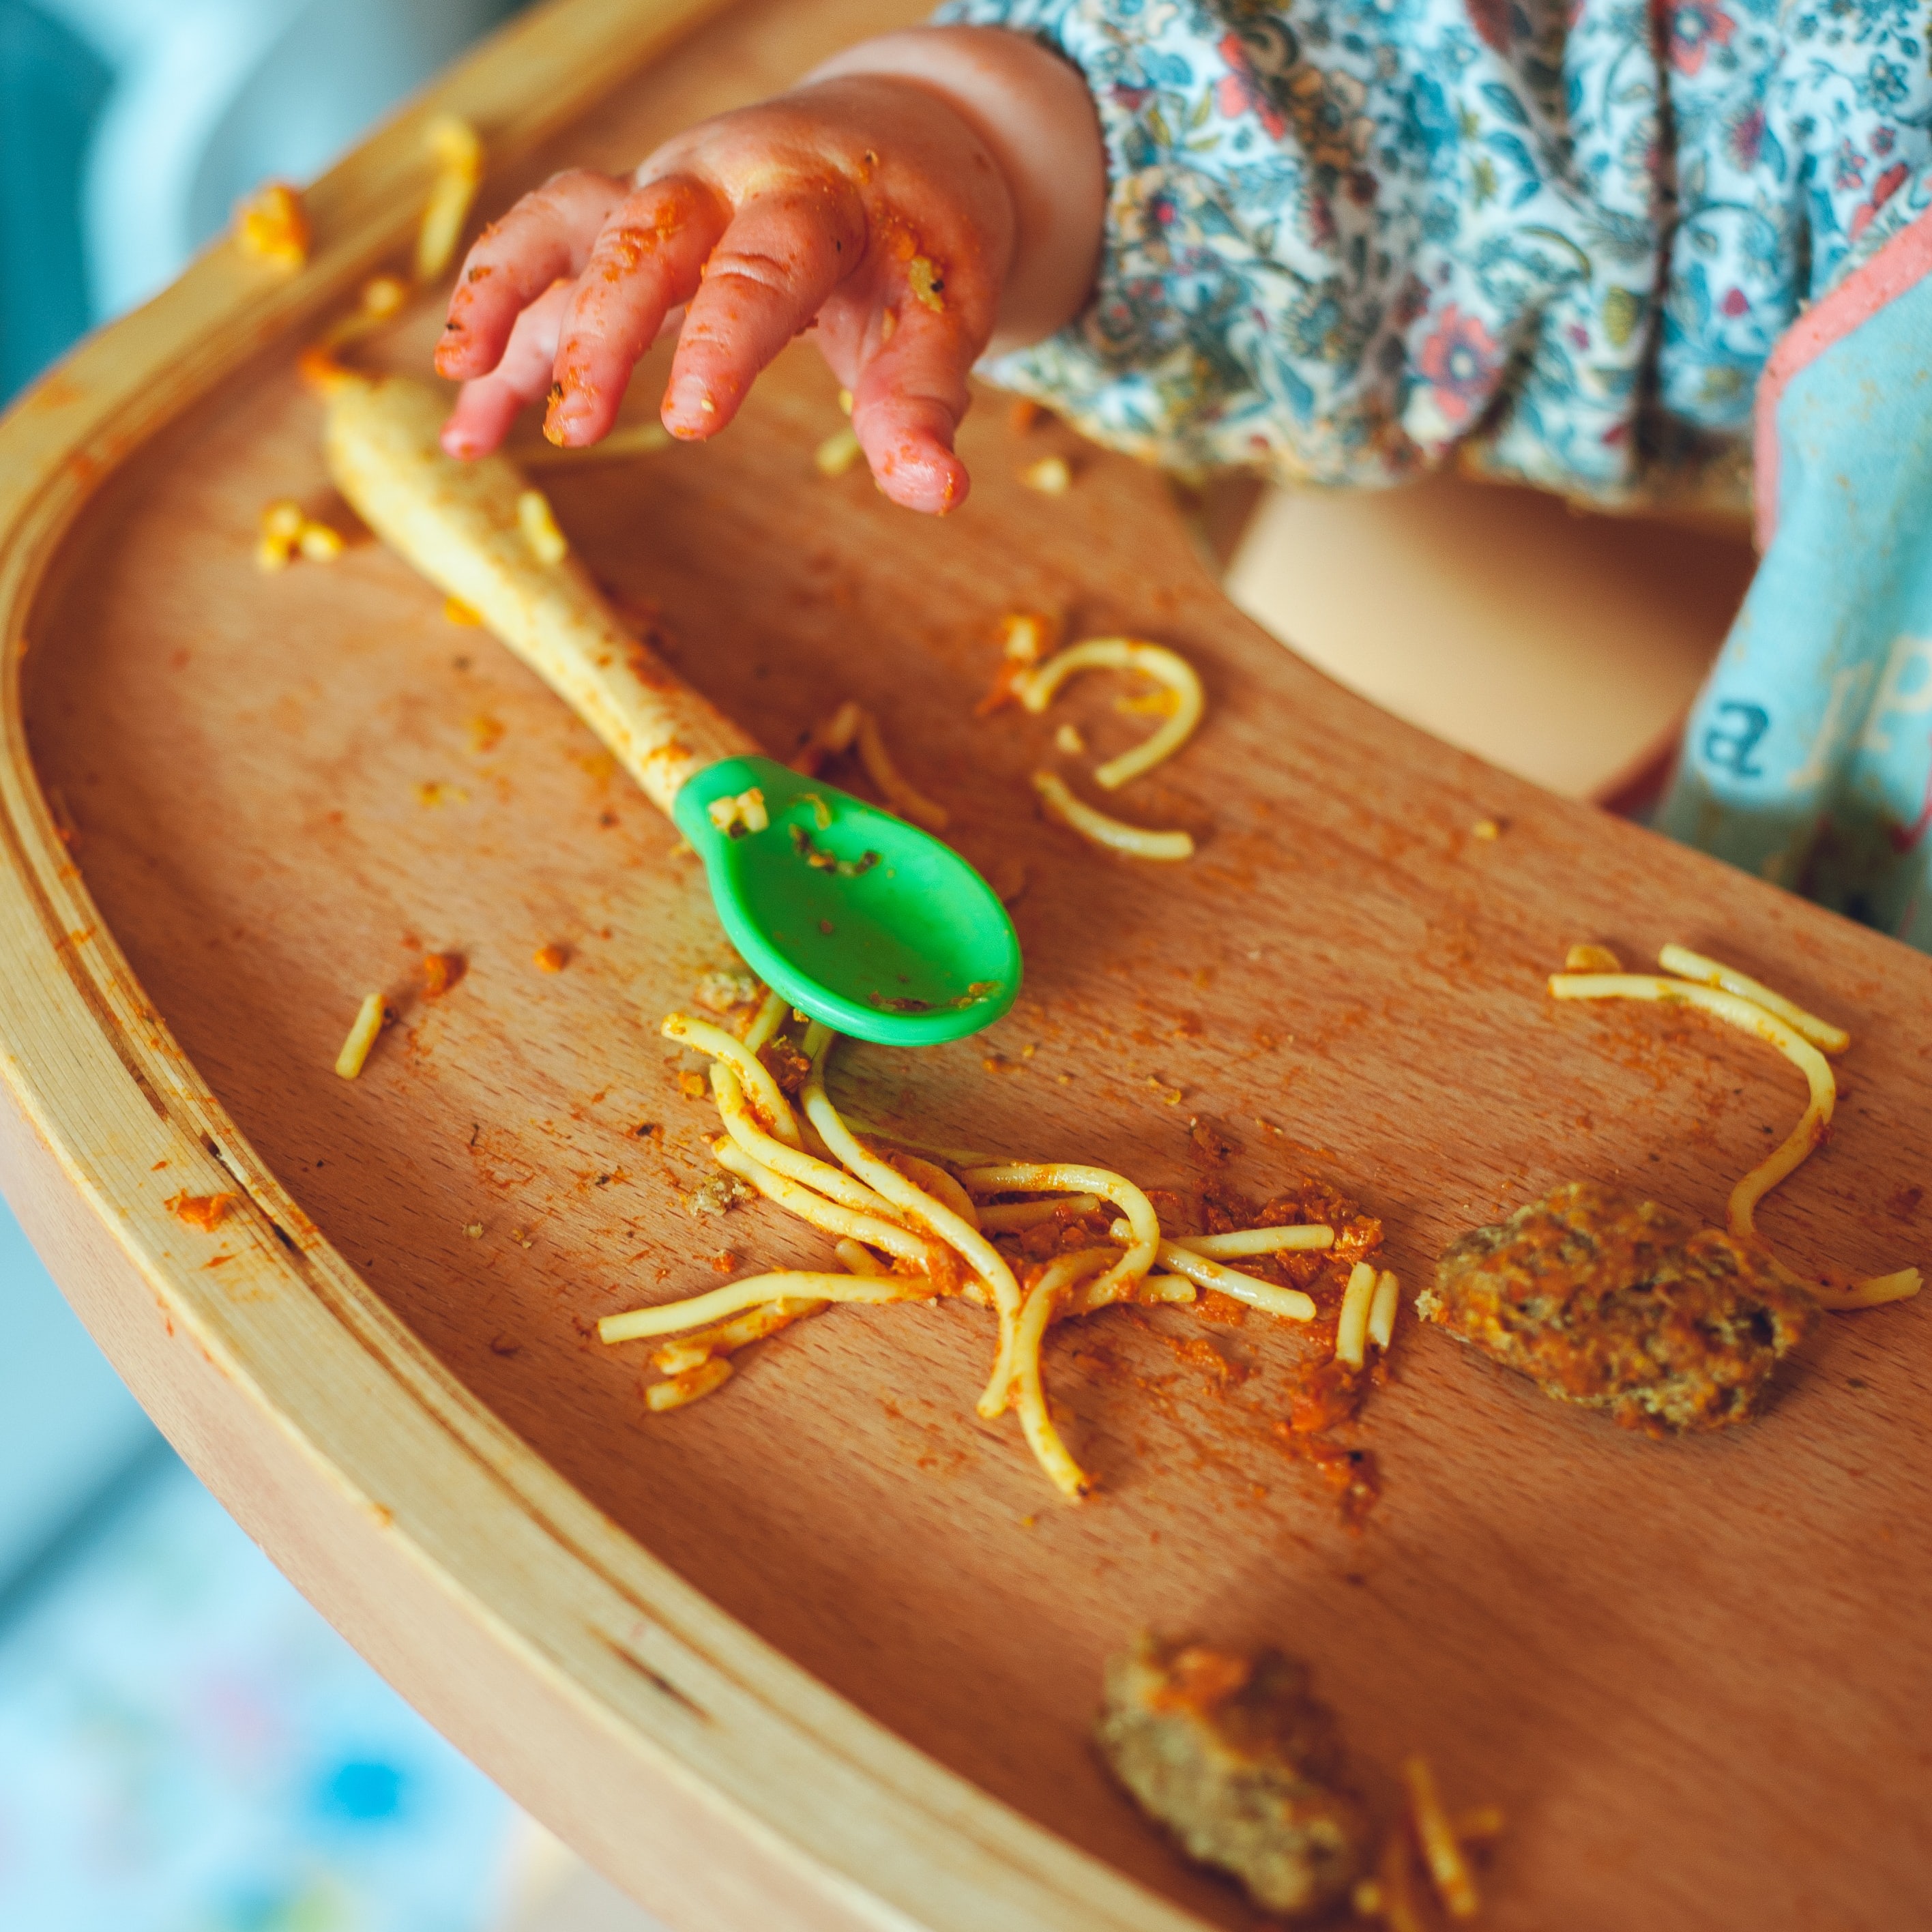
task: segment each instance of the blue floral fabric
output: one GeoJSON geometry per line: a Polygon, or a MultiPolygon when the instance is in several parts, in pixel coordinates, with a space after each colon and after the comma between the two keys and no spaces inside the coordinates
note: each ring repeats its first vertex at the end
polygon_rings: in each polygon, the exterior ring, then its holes
{"type": "Polygon", "coordinates": [[[1932,89],[1922,4],[1892,0],[952,0],[940,19],[1028,32],[1073,61],[1089,80],[1109,154],[1108,218],[1097,298],[1068,329],[989,368],[994,380],[1046,400],[1097,439],[1178,468],[1256,466],[1292,480],[1385,485],[1461,454],[1480,469],[1610,503],[1672,493],[1670,477],[1741,452],[1764,358],[1799,309],[1932,198],[1932,89]]]}

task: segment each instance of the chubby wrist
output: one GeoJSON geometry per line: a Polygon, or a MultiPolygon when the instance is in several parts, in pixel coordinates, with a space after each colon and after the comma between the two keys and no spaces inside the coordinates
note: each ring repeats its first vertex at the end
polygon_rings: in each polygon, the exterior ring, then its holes
{"type": "Polygon", "coordinates": [[[1070,64],[1028,36],[994,27],[925,27],[883,35],[843,51],[805,76],[801,90],[822,81],[862,76],[898,82],[938,100],[979,139],[1004,176],[1013,208],[1014,244],[988,353],[1002,354],[1050,335],[1072,320],[1089,298],[1097,268],[1106,198],[1106,156],[1096,116],[1083,76],[1070,64]]]}

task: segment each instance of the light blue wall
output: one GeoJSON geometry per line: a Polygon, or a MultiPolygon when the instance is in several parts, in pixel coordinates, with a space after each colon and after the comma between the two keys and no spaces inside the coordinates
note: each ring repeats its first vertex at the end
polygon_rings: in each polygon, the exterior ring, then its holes
{"type": "Polygon", "coordinates": [[[0,0],[0,402],[26,382],[86,326],[90,316],[80,216],[83,176],[90,135],[111,86],[110,70],[80,38],[19,0],[0,0]]]}
{"type": "Polygon", "coordinates": [[[0,1204],[0,1593],[145,1450],[159,1450],[160,1438],[67,1306],[4,1202],[0,1204]]]}

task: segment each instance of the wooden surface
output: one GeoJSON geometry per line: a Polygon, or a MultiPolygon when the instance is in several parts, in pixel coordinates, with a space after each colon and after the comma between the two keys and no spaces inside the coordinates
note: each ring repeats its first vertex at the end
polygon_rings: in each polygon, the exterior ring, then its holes
{"type": "MultiPolygon", "coordinates": [[[[1274,1436],[1294,1336],[1112,1318],[1058,1331],[1047,1372],[1100,1495],[1060,1504],[1006,1424],[974,1420],[989,1328],[968,1309],[838,1311],[766,1344],[718,1397],[658,1419],[638,1400],[644,1352],[596,1344],[598,1315],[715,1282],[714,1254],[772,1264],[818,1252],[772,1210],[693,1218],[710,1108],[684,1098],[656,1021],[725,956],[691,856],[538,682],[376,547],[265,579],[250,560],[260,506],[285,494],[332,514],[294,325],[404,239],[353,159],[319,199],[345,226],[301,285],[258,290],[224,260],[83,353],[0,425],[0,610],[8,647],[0,796],[0,1041],[17,1114],[0,1132],[0,1174],[92,1328],[202,1474],[323,1609],[484,1768],[644,1901],[683,1926],[1164,1928],[1249,1922],[1226,1888],[1184,1868],[1100,1777],[1084,1744],[1102,1658],[1145,1624],[1306,1655],[1376,1790],[1402,1752],[1430,1752],[1454,1802],[1499,1801],[1512,1822],[1485,1892],[1495,1927],[1895,1926],[1932,1886],[1928,1757],[1927,1312],[1918,1304],[1825,1323],[1758,1425],[1721,1439],[1658,1444],[1558,1408],[1403,1317],[1390,1382],[1364,1417],[1387,1494],[1358,1538],[1274,1436]],[[360,994],[383,986],[405,1009],[355,1084],[329,1070],[360,994]],[[464,952],[468,975],[433,1007],[408,995],[422,945],[464,952]],[[211,1235],[174,1220],[165,1199],[244,1186],[246,1204],[211,1235]],[[1222,1396],[1171,1344],[1203,1332],[1252,1376],[1222,1396]]],[[[1149,1184],[1186,1184],[1187,1116],[1224,1123],[1254,1192],[1312,1172],[1365,1198],[1412,1288],[1446,1238],[1569,1177],[1617,1178],[1706,1216],[1800,1104],[1796,1078],[1762,1048],[1646,1011],[1552,1009],[1541,978],[1579,937],[1646,956],[1675,938],[1757,970],[1854,1030],[1836,1137],[1762,1216],[1793,1264],[1924,1263],[1932,963],[1628,826],[1534,791],[1390,721],[1298,662],[1222,600],[1154,475],[981,410],[967,426],[974,498],[944,524],[893,512],[860,473],[825,482],[809,452],[838,421],[830,378],[796,349],[716,445],[543,478],[574,541],[699,688],[776,748],[854,695],[995,878],[1022,866],[1028,991],[988,1036],[936,1052],[851,1049],[841,1089],[860,1110],[968,1148],[1105,1161],[1149,1184]],[[1120,808],[1202,838],[1187,866],[1116,864],[1035,817],[1026,780],[1062,715],[1124,742],[1098,684],[1049,721],[974,716],[1003,611],[1033,605],[1174,644],[1201,668],[1212,708],[1196,742],[1120,808]],[[1053,449],[1074,456],[1077,487],[1052,502],[1018,486],[1018,466],[1053,449]]],[[[785,8],[752,0],[490,180],[493,206],[566,158],[619,164],[694,115],[766,91],[828,48],[910,10],[867,0],[785,8]]],[[[630,16],[628,60],[656,50],[644,9],[575,4],[534,18],[518,61],[630,16]]],[[[419,366],[435,322],[422,312],[388,352],[419,366]]]]}

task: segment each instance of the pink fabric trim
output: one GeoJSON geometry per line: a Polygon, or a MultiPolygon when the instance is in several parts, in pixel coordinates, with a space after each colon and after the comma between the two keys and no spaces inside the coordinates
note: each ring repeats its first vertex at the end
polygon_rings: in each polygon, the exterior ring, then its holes
{"type": "Polygon", "coordinates": [[[1796,374],[1932,272],[1932,210],[1927,211],[1801,316],[1777,343],[1760,378],[1755,401],[1754,492],[1756,547],[1761,554],[1769,548],[1777,528],[1779,452],[1776,416],[1785,389],[1796,374]]]}

